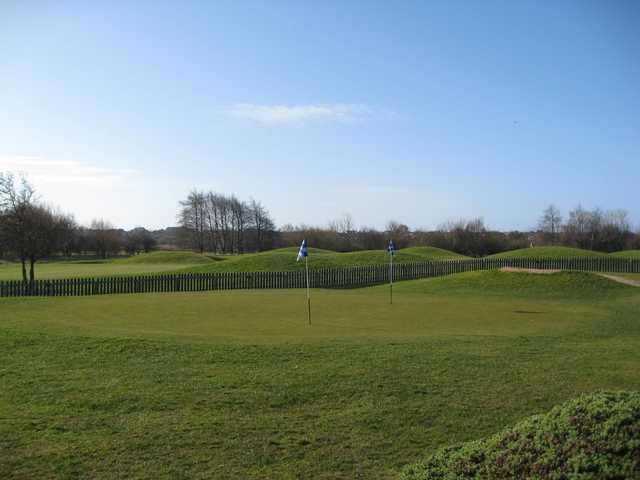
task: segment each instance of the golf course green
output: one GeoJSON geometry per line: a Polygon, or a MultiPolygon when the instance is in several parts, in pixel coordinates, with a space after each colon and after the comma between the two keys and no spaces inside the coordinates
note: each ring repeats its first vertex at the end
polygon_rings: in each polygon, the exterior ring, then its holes
{"type": "Polygon", "coordinates": [[[273,290],[51,298],[0,299],[0,478],[311,478],[315,479],[396,478],[405,467],[421,460],[441,446],[490,436],[530,415],[543,412],[575,396],[599,390],[640,390],[640,288],[617,283],[596,275],[575,272],[543,275],[489,271],[397,283],[392,306],[385,286],[343,291],[312,290],[312,325],[308,325],[303,290],[273,290]]]}

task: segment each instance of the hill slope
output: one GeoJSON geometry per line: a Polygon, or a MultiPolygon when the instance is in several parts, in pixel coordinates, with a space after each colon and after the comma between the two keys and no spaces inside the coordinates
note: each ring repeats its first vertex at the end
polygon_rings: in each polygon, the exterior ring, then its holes
{"type": "MultiPolygon", "coordinates": [[[[298,250],[295,246],[260,253],[223,257],[223,260],[205,265],[189,268],[188,272],[203,272],[293,271],[305,268],[303,262],[295,262],[298,250]]],[[[343,267],[363,265],[384,264],[389,261],[387,251],[377,250],[362,251],[341,253],[325,250],[309,248],[309,267],[314,269],[343,267]]],[[[452,252],[433,247],[413,247],[397,251],[394,261],[400,263],[419,262],[432,260],[459,259],[467,257],[452,252]]]]}
{"type": "Polygon", "coordinates": [[[561,272],[546,274],[539,274],[520,272],[506,272],[497,270],[469,272],[447,276],[401,282],[395,287],[398,292],[406,291],[414,293],[419,292],[430,295],[476,295],[481,292],[484,297],[499,296],[522,298],[601,298],[621,294],[636,294],[636,287],[622,284],[593,273],[573,271],[561,272]]]}
{"type": "Polygon", "coordinates": [[[606,257],[608,254],[575,248],[558,246],[554,246],[552,247],[535,247],[513,250],[492,255],[486,258],[535,258],[546,259],[569,258],[578,258],[591,257],[593,258],[606,257]]]}
{"type": "Polygon", "coordinates": [[[552,479],[571,478],[599,479],[640,478],[640,443],[637,438],[640,427],[640,392],[614,392],[584,395],[554,408],[546,414],[533,416],[487,439],[460,444],[438,450],[425,461],[407,468],[401,477],[405,480],[460,479],[548,478],[552,479]]]}
{"type": "Polygon", "coordinates": [[[126,264],[174,264],[172,265],[182,264],[189,265],[213,263],[215,260],[208,256],[189,251],[156,251],[154,252],[136,255],[122,260],[117,260],[117,263],[126,264]]]}

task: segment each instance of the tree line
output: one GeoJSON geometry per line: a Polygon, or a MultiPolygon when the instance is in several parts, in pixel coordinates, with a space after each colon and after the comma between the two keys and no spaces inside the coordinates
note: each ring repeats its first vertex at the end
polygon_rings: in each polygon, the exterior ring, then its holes
{"type": "Polygon", "coordinates": [[[124,251],[130,254],[149,251],[155,247],[155,241],[149,232],[142,228],[127,232],[115,229],[110,223],[103,220],[94,220],[88,228],[77,224],[74,217],[50,206],[39,200],[33,187],[23,178],[17,179],[13,174],[0,172],[0,258],[7,258],[20,261],[23,281],[31,284],[35,279],[35,266],[38,261],[54,256],[66,256],[91,254],[104,259],[110,256],[119,254],[124,251]]]}
{"type": "Polygon", "coordinates": [[[343,252],[362,250],[378,250],[387,248],[389,240],[393,240],[396,248],[404,248],[416,246],[432,246],[471,256],[483,256],[508,250],[529,246],[530,234],[526,232],[502,232],[490,230],[481,218],[446,222],[433,231],[419,229],[411,230],[409,226],[397,221],[389,221],[383,230],[367,227],[355,228],[353,218],[346,213],[342,218],[332,221],[325,227],[313,227],[305,225],[285,225],[278,233],[278,246],[296,246],[305,238],[313,247],[343,252]]]}
{"type": "Polygon", "coordinates": [[[87,226],[78,225],[74,217],[44,203],[37,197],[33,188],[24,178],[17,179],[13,174],[0,172],[0,257],[21,262],[23,280],[31,283],[35,278],[35,266],[38,261],[55,256],[71,257],[92,255],[101,259],[123,254],[132,255],[153,250],[161,240],[163,248],[181,248],[204,252],[231,254],[262,251],[280,247],[298,246],[304,238],[312,247],[344,252],[348,251],[386,249],[389,240],[393,240],[397,248],[416,246],[434,246],[469,256],[479,257],[513,249],[545,245],[563,245],[605,252],[640,248],[640,232],[633,233],[628,213],[622,210],[585,209],[579,206],[568,212],[566,219],[557,207],[551,205],[542,212],[537,227],[529,232],[502,232],[489,228],[481,217],[445,222],[433,230],[413,229],[398,221],[389,221],[383,230],[367,227],[356,227],[353,217],[348,213],[324,226],[294,225],[288,224],[277,229],[269,211],[262,203],[253,199],[245,201],[229,194],[192,190],[179,205],[177,227],[151,233],[142,227],[127,232],[102,219],[94,220],[87,226]]]}
{"type": "Polygon", "coordinates": [[[640,235],[633,233],[630,220],[627,212],[621,209],[609,210],[596,209],[588,210],[579,205],[568,213],[566,221],[558,208],[552,204],[544,210],[538,225],[538,235],[537,240],[542,243],[553,245],[562,245],[605,252],[611,252],[629,249],[640,249],[640,235]]]}
{"type": "Polygon", "coordinates": [[[206,251],[221,253],[240,253],[266,250],[274,247],[276,240],[276,231],[275,224],[268,211],[260,202],[253,199],[246,201],[239,200],[235,195],[226,195],[221,193],[193,190],[184,201],[180,202],[180,211],[178,217],[178,223],[183,228],[182,242],[187,246],[202,253],[206,251]]]}
{"type": "Polygon", "coordinates": [[[469,256],[479,257],[516,249],[537,246],[567,246],[603,252],[612,252],[630,249],[640,249],[640,232],[633,232],[628,213],[624,210],[605,210],[599,209],[587,210],[579,206],[569,212],[566,222],[558,208],[551,205],[543,211],[536,228],[530,231],[518,231],[504,232],[491,229],[482,218],[463,219],[445,222],[433,230],[411,229],[406,225],[396,221],[389,221],[383,230],[365,227],[355,228],[353,218],[347,214],[323,227],[285,225],[278,233],[278,246],[296,246],[305,238],[314,247],[346,252],[357,250],[384,249],[392,238],[398,248],[417,246],[433,246],[469,256]]]}

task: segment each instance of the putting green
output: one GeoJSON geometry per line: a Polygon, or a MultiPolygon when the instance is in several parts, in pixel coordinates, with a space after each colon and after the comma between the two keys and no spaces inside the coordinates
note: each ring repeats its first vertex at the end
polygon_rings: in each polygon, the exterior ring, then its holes
{"type": "Polygon", "coordinates": [[[312,291],[313,325],[306,325],[305,290],[249,291],[66,298],[0,299],[0,478],[308,478],[321,479],[396,478],[404,466],[420,460],[439,447],[486,436],[580,394],[601,389],[640,390],[640,290],[594,275],[575,273],[536,275],[523,273],[477,272],[396,284],[393,307],[385,287],[339,291],[312,291]]]}

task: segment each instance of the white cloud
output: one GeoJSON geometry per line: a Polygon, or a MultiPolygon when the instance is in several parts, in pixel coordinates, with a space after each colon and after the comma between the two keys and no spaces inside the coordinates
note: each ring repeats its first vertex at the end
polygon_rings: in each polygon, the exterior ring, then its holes
{"type": "Polygon", "coordinates": [[[97,167],[87,163],[68,160],[53,160],[40,157],[28,156],[14,156],[10,157],[0,157],[0,171],[9,171],[25,175],[31,181],[39,185],[46,184],[78,184],[99,186],[105,185],[121,184],[132,179],[137,172],[131,169],[120,169],[97,167]]]}
{"type": "Polygon", "coordinates": [[[246,103],[238,103],[228,108],[227,113],[232,116],[247,119],[266,124],[274,124],[297,123],[313,120],[352,121],[372,114],[372,110],[368,106],[360,104],[322,104],[300,105],[261,105],[246,103]]]}

